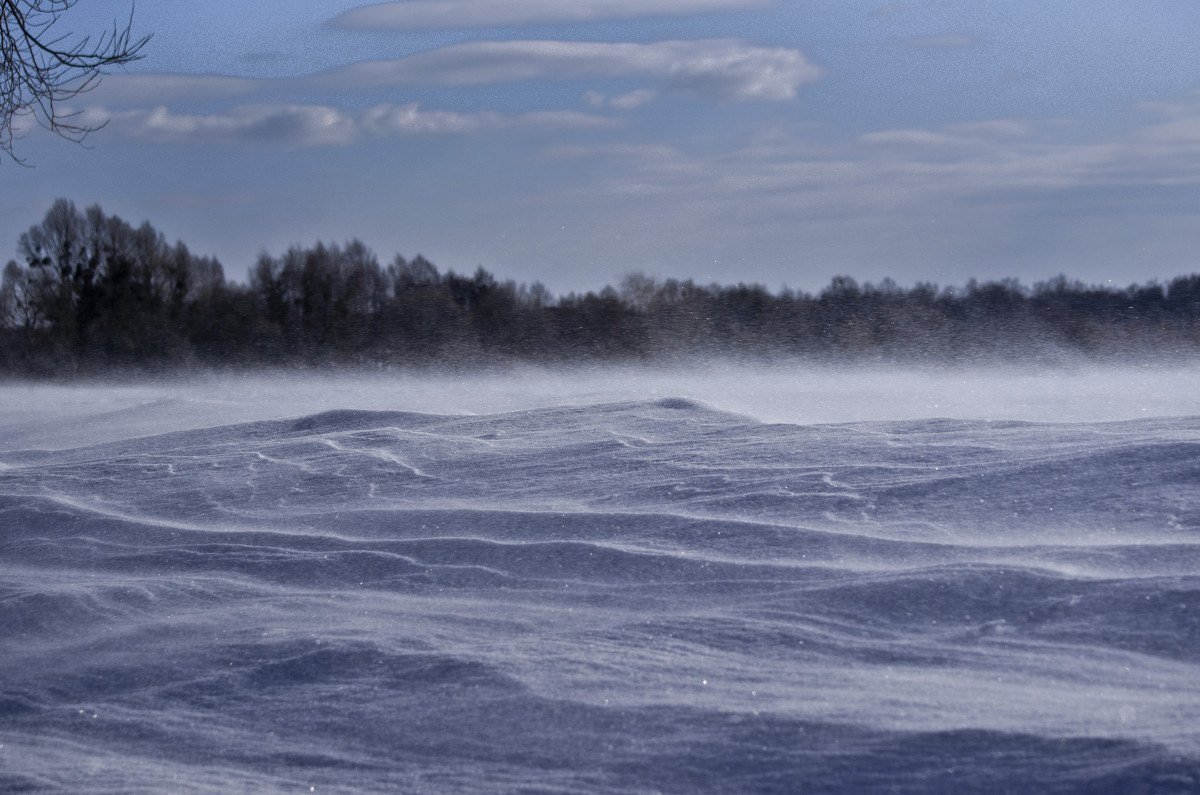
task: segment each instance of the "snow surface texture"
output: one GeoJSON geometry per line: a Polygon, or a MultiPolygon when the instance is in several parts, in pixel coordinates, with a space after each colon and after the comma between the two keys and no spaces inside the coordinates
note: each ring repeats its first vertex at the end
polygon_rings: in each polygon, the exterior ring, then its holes
{"type": "MultiPolygon", "coordinates": [[[[621,381],[499,381],[243,382],[125,387],[0,386],[0,791],[808,792],[1200,792],[1200,418],[1177,410],[1198,392],[1169,396],[1134,376],[1065,375],[1057,384],[1104,384],[1091,394],[1075,389],[1077,423],[1043,375],[989,380],[1044,422],[979,417],[1004,396],[988,392],[955,419],[937,419],[915,394],[943,379],[943,399],[976,376],[926,374],[916,387],[866,380],[882,397],[874,417],[834,424],[762,422],[806,407],[769,404],[749,375],[741,379],[756,417],[727,411],[737,388],[725,385],[724,401],[701,402],[649,376],[620,400],[621,381]],[[495,413],[453,415],[473,401],[495,413]],[[279,416],[325,400],[327,410],[279,416]]],[[[813,412],[836,413],[837,396],[857,375],[807,374],[786,398],[808,391],[813,412]]],[[[867,404],[845,393],[841,412],[853,414],[867,404]]],[[[1153,375],[1178,388],[1196,373],[1153,375]]]]}

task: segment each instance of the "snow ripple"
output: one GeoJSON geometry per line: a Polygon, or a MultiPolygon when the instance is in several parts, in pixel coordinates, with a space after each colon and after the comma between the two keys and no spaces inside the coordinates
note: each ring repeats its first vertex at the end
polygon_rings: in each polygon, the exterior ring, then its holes
{"type": "Polygon", "coordinates": [[[940,420],[801,426],[764,424],[680,398],[466,416],[350,411],[179,432],[67,450],[4,452],[0,491],[0,789],[146,791],[169,789],[493,791],[982,791],[1009,790],[1193,792],[1200,782],[1200,419],[1179,418],[1071,425],[940,420]]]}

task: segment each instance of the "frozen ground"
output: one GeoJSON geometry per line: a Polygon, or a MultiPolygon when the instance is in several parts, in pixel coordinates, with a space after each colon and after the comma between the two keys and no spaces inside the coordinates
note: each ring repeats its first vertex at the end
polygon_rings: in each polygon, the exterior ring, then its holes
{"type": "Polygon", "coordinates": [[[1200,371],[1142,368],[1037,372],[759,370],[716,367],[689,373],[614,371],[439,377],[217,379],[124,386],[0,386],[0,790],[58,791],[803,792],[1197,792],[1200,784],[1200,371]]]}

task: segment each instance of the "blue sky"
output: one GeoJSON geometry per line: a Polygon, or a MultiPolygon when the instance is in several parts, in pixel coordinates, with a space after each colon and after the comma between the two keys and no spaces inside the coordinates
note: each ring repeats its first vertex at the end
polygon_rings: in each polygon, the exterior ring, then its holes
{"type": "MultiPolygon", "coordinates": [[[[1200,271],[1200,5],[1191,0],[988,2],[964,0],[414,0],[366,5],[348,0],[180,3],[176,0],[138,0],[134,32],[154,34],[143,59],[74,102],[85,118],[109,123],[82,148],[34,130],[17,147],[34,168],[0,164],[0,257],[14,256],[17,238],[59,197],[101,206],[135,224],[145,220],[200,254],[216,255],[237,280],[263,249],[277,254],[289,245],[361,238],[384,260],[421,253],[442,267],[471,272],[481,264],[502,278],[544,282],[553,292],[599,288],[636,269],[657,276],[820,289],[833,275],[945,284],[1011,276],[1030,282],[1057,275],[1122,285],[1200,271]]],[[[97,32],[130,13],[126,0],[81,0],[63,24],[97,32]]]]}

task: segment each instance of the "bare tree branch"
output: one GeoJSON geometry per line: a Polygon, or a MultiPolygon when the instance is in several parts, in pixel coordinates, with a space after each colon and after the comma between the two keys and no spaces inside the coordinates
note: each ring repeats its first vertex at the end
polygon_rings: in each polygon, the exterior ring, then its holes
{"type": "Polygon", "coordinates": [[[14,143],[19,136],[13,129],[22,117],[32,117],[40,126],[77,143],[103,125],[86,124],[75,120],[80,111],[63,109],[66,102],[96,86],[105,68],[129,63],[142,57],[140,53],[150,36],[134,39],[131,33],[133,8],[127,22],[123,26],[115,20],[111,30],[104,31],[97,37],[62,32],[56,27],[65,13],[75,6],[78,0],[0,0],[0,150],[18,163],[24,161],[15,154],[14,143]]]}

